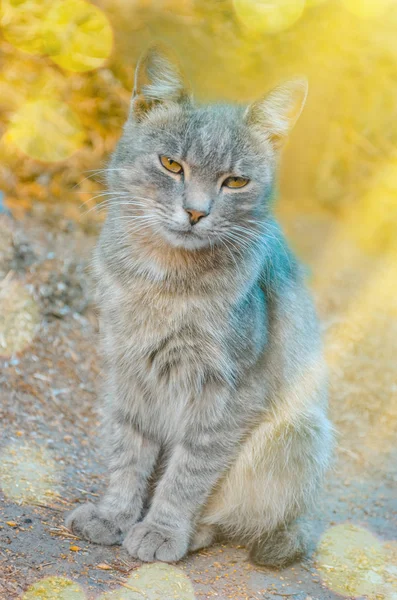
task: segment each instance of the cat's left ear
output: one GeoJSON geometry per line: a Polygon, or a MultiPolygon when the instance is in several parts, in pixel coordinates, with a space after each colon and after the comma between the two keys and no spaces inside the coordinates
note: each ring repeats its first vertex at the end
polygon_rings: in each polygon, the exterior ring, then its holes
{"type": "Polygon", "coordinates": [[[157,106],[162,104],[187,102],[189,99],[189,94],[184,82],[184,78],[178,65],[173,56],[170,56],[170,49],[156,45],[150,47],[147,51],[140,59],[136,68],[133,95],[131,105],[130,116],[134,119],[140,121],[152,110],[157,106]]]}
{"type": "Polygon", "coordinates": [[[262,133],[272,144],[274,148],[278,149],[282,147],[289,133],[295,124],[301,113],[306,100],[308,88],[308,81],[304,78],[296,78],[276,87],[263,98],[255,102],[248,107],[245,116],[246,122],[262,133]]]}

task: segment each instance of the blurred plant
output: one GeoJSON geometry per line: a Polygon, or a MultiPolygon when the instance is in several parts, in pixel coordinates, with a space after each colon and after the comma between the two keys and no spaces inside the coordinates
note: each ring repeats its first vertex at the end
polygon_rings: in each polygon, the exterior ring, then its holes
{"type": "Polygon", "coordinates": [[[53,99],[39,99],[25,104],[20,109],[12,115],[9,128],[5,135],[5,143],[13,143],[19,149],[32,158],[49,162],[57,162],[66,159],[78,149],[84,142],[84,134],[78,119],[72,110],[65,104],[53,99]]]}
{"type": "Polygon", "coordinates": [[[84,0],[12,0],[3,0],[1,12],[1,22],[5,39],[18,49],[34,54],[44,54],[50,56],[53,61],[64,68],[73,71],[84,71],[100,67],[111,51],[112,43],[112,30],[104,13],[95,6],[84,0]]]}

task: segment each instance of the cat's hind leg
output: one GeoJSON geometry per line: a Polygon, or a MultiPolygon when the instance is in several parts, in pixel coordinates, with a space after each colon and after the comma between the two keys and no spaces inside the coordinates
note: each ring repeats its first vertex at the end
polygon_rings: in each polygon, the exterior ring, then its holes
{"type": "Polygon", "coordinates": [[[306,528],[301,518],[313,505],[328,462],[332,443],[332,432],[329,422],[321,411],[313,410],[313,414],[286,422],[265,422],[255,429],[242,446],[236,461],[217,486],[203,511],[202,522],[208,525],[217,525],[226,536],[250,548],[250,556],[259,564],[271,566],[282,566],[294,561],[305,553],[307,544],[306,528]]]}
{"type": "Polygon", "coordinates": [[[295,562],[304,556],[307,552],[309,541],[309,530],[302,520],[298,519],[290,523],[286,523],[271,531],[265,532],[262,537],[254,541],[250,548],[250,558],[254,563],[268,567],[283,568],[295,562]]]}

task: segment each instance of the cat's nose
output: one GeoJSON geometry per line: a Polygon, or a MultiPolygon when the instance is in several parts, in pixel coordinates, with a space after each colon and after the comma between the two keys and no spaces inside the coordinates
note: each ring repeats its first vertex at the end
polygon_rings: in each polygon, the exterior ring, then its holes
{"type": "Polygon", "coordinates": [[[195,209],[186,208],[185,210],[189,216],[190,223],[191,225],[195,225],[198,221],[209,214],[208,212],[195,210],[195,209]]]}

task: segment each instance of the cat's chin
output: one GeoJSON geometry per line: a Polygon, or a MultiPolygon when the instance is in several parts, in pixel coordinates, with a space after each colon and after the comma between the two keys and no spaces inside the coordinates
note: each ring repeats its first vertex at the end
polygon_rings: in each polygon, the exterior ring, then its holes
{"type": "Polygon", "coordinates": [[[181,248],[185,250],[196,250],[204,248],[210,246],[208,238],[203,238],[191,232],[180,232],[173,230],[163,230],[162,234],[167,243],[176,248],[181,248]]]}

